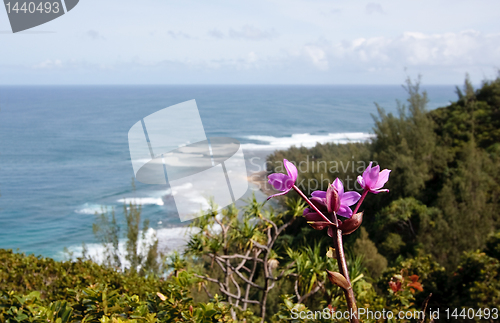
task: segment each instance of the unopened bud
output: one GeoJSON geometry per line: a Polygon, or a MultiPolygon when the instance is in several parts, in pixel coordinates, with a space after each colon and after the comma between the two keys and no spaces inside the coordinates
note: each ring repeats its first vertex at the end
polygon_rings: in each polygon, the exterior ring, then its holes
{"type": "Polygon", "coordinates": [[[345,236],[346,235],[353,233],[355,231],[361,226],[363,218],[363,212],[359,212],[359,213],[354,214],[350,219],[344,220],[340,226],[339,226],[345,236]]]}
{"type": "Polygon", "coordinates": [[[317,230],[322,230],[327,227],[331,225],[332,225],[332,223],[324,221],[311,221],[307,223],[314,229],[317,230]]]}
{"type": "Polygon", "coordinates": [[[340,206],[340,199],[337,191],[333,186],[329,185],[329,186],[326,193],[326,202],[327,208],[329,213],[337,212],[339,210],[340,206]]]}
{"type": "Polygon", "coordinates": [[[347,289],[350,287],[349,284],[346,279],[343,275],[337,272],[334,272],[327,270],[329,280],[334,284],[346,290],[347,289]]]}

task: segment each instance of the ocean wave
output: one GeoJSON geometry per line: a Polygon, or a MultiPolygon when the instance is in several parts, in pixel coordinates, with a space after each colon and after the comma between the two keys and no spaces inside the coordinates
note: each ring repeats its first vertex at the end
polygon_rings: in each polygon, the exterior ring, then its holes
{"type": "Polygon", "coordinates": [[[109,207],[109,206],[98,204],[85,203],[81,208],[75,210],[75,213],[93,215],[97,213],[101,213],[106,212],[106,211],[109,207]]]}
{"type": "MultiPolygon", "coordinates": [[[[138,253],[143,256],[147,256],[147,251],[154,242],[155,238],[158,240],[158,250],[163,254],[169,254],[175,251],[183,251],[189,240],[192,233],[197,233],[200,229],[184,226],[182,227],[163,228],[155,230],[151,228],[146,232],[144,241],[142,238],[142,231],[139,232],[138,253]]],[[[99,243],[90,243],[85,245],[87,256],[97,263],[104,263],[106,256],[106,251],[107,247],[99,243]]],[[[56,258],[61,259],[70,258],[75,259],[83,256],[83,245],[75,245],[67,248],[69,254],[66,252],[60,252],[56,258]]],[[[119,252],[118,253],[122,267],[122,269],[130,267],[129,261],[125,258],[126,252],[126,240],[120,239],[118,248],[119,252]]]]}
{"type": "Polygon", "coordinates": [[[134,197],[132,198],[124,198],[117,200],[117,202],[126,204],[130,204],[130,203],[138,205],[154,205],[163,206],[164,202],[162,198],[152,197],[146,197],[138,198],[134,197]]]}
{"type": "Polygon", "coordinates": [[[313,135],[308,133],[300,134],[293,134],[292,136],[282,137],[266,136],[256,135],[248,136],[245,138],[254,141],[262,142],[262,144],[258,143],[248,143],[242,144],[243,149],[250,150],[267,150],[286,149],[292,146],[296,146],[298,147],[302,146],[310,148],[315,146],[318,143],[335,143],[340,144],[366,141],[375,136],[372,134],[357,132],[353,132],[351,133],[332,133],[321,135],[313,135]]]}

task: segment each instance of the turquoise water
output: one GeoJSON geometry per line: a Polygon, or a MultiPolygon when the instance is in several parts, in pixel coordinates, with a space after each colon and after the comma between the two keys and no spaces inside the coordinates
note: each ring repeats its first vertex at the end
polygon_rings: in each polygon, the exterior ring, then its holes
{"type": "MultiPolygon", "coordinates": [[[[137,183],[137,191],[132,190],[131,181],[133,174],[128,147],[127,134],[131,126],[142,118],[165,107],[195,98],[208,136],[227,136],[239,139],[248,158],[295,144],[313,145],[317,141],[325,142],[330,141],[343,142],[350,138],[365,138],[373,125],[371,114],[376,113],[375,101],[389,111],[395,111],[396,99],[404,101],[407,95],[401,86],[119,86],[94,86],[61,87],[33,87],[0,87],[0,247],[59,258],[63,248],[95,242],[92,232],[94,213],[104,207],[116,207],[119,218],[124,200],[134,197],[143,204],[143,213],[156,229],[181,226],[167,185],[148,185],[137,183]]],[[[430,100],[429,109],[446,105],[456,97],[453,86],[426,86],[430,100]]],[[[255,162],[246,164],[249,172],[258,170],[255,162]]]]}

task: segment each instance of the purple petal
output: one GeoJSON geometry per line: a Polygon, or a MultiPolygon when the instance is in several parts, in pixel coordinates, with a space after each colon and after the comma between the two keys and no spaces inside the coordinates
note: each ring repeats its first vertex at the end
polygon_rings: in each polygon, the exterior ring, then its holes
{"type": "Polygon", "coordinates": [[[272,195],[267,198],[267,200],[268,200],[274,197],[284,195],[290,191],[291,190],[286,190],[286,191],[272,195]]]}
{"type": "Polygon", "coordinates": [[[381,192],[389,192],[389,190],[387,189],[380,189],[378,190],[370,190],[371,193],[376,194],[380,193],[381,192]]]}
{"type": "Polygon", "coordinates": [[[294,164],[290,162],[286,159],[284,159],[284,165],[290,178],[293,180],[293,185],[296,181],[298,176],[298,172],[297,169],[294,164]]]}
{"type": "Polygon", "coordinates": [[[323,217],[319,214],[313,211],[312,212],[308,212],[308,213],[303,215],[309,223],[310,222],[321,221],[325,221],[323,217]]]}
{"type": "Polygon", "coordinates": [[[358,192],[352,191],[344,193],[343,197],[341,200],[341,205],[344,206],[350,206],[354,204],[359,200],[361,196],[358,192]]]}
{"type": "Polygon", "coordinates": [[[391,170],[385,169],[380,172],[379,177],[376,184],[373,188],[376,189],[383,187],[388,180],[391,170]]]}
{"type": "Polygon", "coordinates": [[[332,186],[336,189],[339,196],[339,198],[343,199],[342,198],[343,193],[344,195],[344,190],[343,183],[338,179],[340,178],[336,178],[332,184],[332,186]]]}
{"type": "Polygon", "coordinates": [[[378,180],[380,172],[380,166],[378,165],[374,167],[373,167],[367,177],[363,177],[367,186],[371,188],[373,188],[376,184],[378,180]]]}
{"type": "Polygon", "coordinates": [[[360,174],[357,178],[357,180],[360,185],[364,190],[365,188],[365,182],[362,176],[360,174]]]}
{"type": "Polygon", "coordinates": [[[343,205],[341,205],[337,213],[337,215],[339,215],[347,218],[351,218],[352,216],[353,211],[347,206],[343,205]]]}
{"type": "Polygon", "coordinates": [[[327,208],[325,203],[325,199],[314,197],[313,196],[310,200],[314,206],[316,206],[321,212],[325,212],[326,214],[327,208]]]}
{"type": "Polygon", "coordinates": [[[362,175],[363,178],[368,178],[368,177],[370,173],[372,168],[372,163],[374,162],[370,162],[368,166],[365,170],[362,175]]]}
{"type": "Polygon", "coordinates": [[[284,174],[279,173],[275,173],[268,176],[268,182],[277,190],[282,191],[286,191],[291,189],[294,183],[290,177],[284,174]]]}
{"type": "Polygon", "coordinates": [[[322,199],[326,198],[326,192],[324,191],[315,191],[313,192],[312,192],[311,196],[313,197],[322,198],[322,199]]]}

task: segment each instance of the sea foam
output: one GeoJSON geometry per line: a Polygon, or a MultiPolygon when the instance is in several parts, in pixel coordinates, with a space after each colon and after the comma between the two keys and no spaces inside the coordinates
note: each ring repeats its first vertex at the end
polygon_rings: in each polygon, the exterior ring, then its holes
{"type": "Polygon", "coordinates": [[[262,144],[258,143],[248,143],[242,144],[243,149],[250,150],[265,150],[286,149],[292,146],[314,147],[318,143],[334,143],[338,144],[359,142],[363,142],[367,141],[375,135],[359,132],[352,132],[350,133],[341,133],[317,134],[313,135],[308,133],[300,134],[295,134],[285,137],[280,137],[256,135],[248,136],[245,138],[253,141],[262,142],[262,144]]]}

